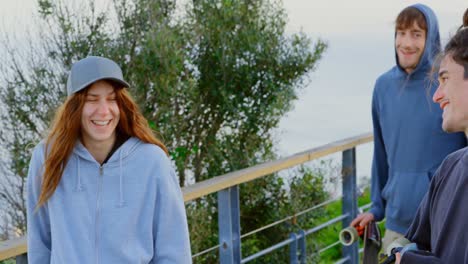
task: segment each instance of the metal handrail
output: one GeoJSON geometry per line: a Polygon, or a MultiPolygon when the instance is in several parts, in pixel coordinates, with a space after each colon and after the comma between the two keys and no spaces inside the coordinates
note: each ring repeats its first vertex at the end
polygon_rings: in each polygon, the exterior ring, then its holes
{"type": "Polygon", "coordinates": [[[24,235],[23,237],[17,238],[12,239],[0,242],[0,260],[3,260],[15,257],[19,255],[23,254],[27,252],[27,245],[26,238],[24,235]]]}
{"type": "Polygon", "coordinates": [[[291,167],[305,163],[309,161],[327,156],[331,154],[353,148],[359,145],[371,142],[373,139],[373,134],[369,132],[320,146],[283,158],[273,161],[267,162],[247,168],[219,176],[182,188],[184,196],[184,201],[187,202],[201,197],[227,188],[245,183],[253,180],[291,167]]]}
{"type": "MultiPolygon", "coordinates": [[[[314,148],[274,161],[267,162],[254,166],[219,176],[182,188],[185,203],[210,194],[251,181],[288,168],[305,163],[312,160],[324,157],[328,155],[354,148],[359,145],[371,142],[373,139],[373,134],[369,132],[327,144],[314,148]]],[[[21,237],[1,242],[0,243],[0,260],[4,260],[27,253],[26,237],[21,237]]]]}
{"type": "MultiPolygon", "coordinates": [[[[297,239],[294,239],[290,238],[279,243],[262,250],[242,260],[242,264],[252,260],[267,254],[271,252],[276,249],[283,247],[302,237],[303,235],[298,234],[296,238],[297,239]]],[[[324,223],[305,232],[304,236],[317,232],[329,226],[342,220],[348,216],[349,215],[341,215],[339,216],[334,218],[324,223]]]]}
{"type": "MultiPolygon", "coordinates": [[[[302,211],[286,217],[256,229],[248,232],[241,235],[240,238],[243,239],[251,235],[267,229],[277,225],[285,222],[294,218],[302,215],[311,211],[327,205],[334,202],[335,202],[342,198],[339,195],[338,197],[331,199],[316,205],[310,208],[308,208],[302,211]]],[[[210,252],[219,248],[220,246],[219,244],[217,245],[201,251],[193,255],[192,254],[192,258],[198,257],[199,256],[210,252]]]]}

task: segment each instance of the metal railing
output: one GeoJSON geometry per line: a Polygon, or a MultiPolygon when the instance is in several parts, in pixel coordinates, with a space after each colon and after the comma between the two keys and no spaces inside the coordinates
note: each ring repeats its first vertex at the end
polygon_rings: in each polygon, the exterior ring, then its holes
{"type": "MultiPolygon", "coordinates": [[[[368,143],[374,139],[372,133],[367,133],[344,139],[289,156],[275,161],[268,162],[213,178],[182,188],[185,203],[213,193],[217,193],[218,201],[218,220],[219,244],[205,251],[219,249],[219,258],[221,264],[240,263],[245,263],[285,246],[289,246],[290,263],[305,263],[307,257],[306,252],[306,236],[316,232],[328,226],[341,221],[345,227],[358,213],[357,200],[356,169],[356,146],[368,143]],[[343,190],[341,215],[309,230],[302,230],[296,233],[291,233],[289,238],[277,244],[262,250],[250,256],[243,257],[241,253],[241,239],[249,234],[241,234],[240,227],[239,185],[291,167],[330,155],[342,151],[342,186],[343,190]]],[[[27,263],[27,245],[25,237],[0,242],[0,261],[5,259],[16,258],[17,264],[27,263]]],[[[343,258],[338,262],[343,263],[358,263],[359,254],[357,242],[351,246],[343,247],[343,258]]],[[[204,253],[199,251],[194,257],[204,253]]],[[[329,248],[337,244],[333,243],[329,248]]]]}

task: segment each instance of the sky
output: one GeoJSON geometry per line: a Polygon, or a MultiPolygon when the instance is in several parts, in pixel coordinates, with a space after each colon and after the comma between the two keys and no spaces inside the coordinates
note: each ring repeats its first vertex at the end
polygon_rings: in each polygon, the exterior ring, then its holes
{"type": "MultiPolygon", "coordinates": [[[[394,20],[399,11],[417,1],[385,0],[356,0],[350,1],[326,0],[283,0],[289,19],[286,29],[288,33],[302,32],[314,39],[319,38],[326,41],[329,45],[315,72],[309,73],[310,84],[300,91],[294,109],[283,118],[276,133],[278,154],[286,156],[344,138],[367,132],[372,130],[370,110],[372,90],[376,78],[395,64],[393,44],[394,20]]],[[[36,0],[0,0],[0,29],[22,35],[30,28],[36,0]]],[[[462,14],[468,6],[466,0],[433,0],[431,1],[418,1],[431,7],[438,16],[442,42],[445,43],[449,37],[461,23],[462,14]]],[[[358,175],[369,175],[372,149],[372,143],[358,148],[358,175]]],[[[109,0],[96,0],[99,5],[109,0]]]]}

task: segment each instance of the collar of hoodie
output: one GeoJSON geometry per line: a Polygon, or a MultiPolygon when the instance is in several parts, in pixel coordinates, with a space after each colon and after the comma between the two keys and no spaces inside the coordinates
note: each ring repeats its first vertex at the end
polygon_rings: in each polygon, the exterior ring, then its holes
{"type": "Polygon", "coordinates": [[[76,191],[83,191],[84,187],[81,180],[81,162],[90,162],[95,164],[99,169],[103,166],[108,167],[119,167],[119,198],[118,207],[123,207],[125,204],[123,189],[123,160],[129,156],[136,148],[141,142],[138,138],[131,137],[115,151],[106,163],[102,165],[99,164],[79,140],[76,144],[73,151],[74,157],[72,158],[76,159],[76,167],[77,174],[76,187],[76,191]]]}

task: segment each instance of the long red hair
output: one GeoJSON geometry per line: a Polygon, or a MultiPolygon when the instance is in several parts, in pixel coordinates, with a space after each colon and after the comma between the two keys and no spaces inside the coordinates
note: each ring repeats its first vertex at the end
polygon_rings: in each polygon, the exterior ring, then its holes
{"type": "MultiPolygon", "coordinates": [[[[38,207],[42,206],[54,193],[60,181],[67,163],[70,157],[77,140],[81,138],[81,116],[86,96],[87,88],[67,98],[65,102],[58,109],[55,115],[51,130],[46,139],[45,151],[46,155],[44,167],[44,171],[41,191],[38,202],[38,207]]],[[[118,87],[114,82],[108,81],[113,85],[120,113],[120,119],[117,128],[118,133],[137,138],[146,143],[154,144],[162,148],[167,154],[168,152],[165,146],[153,133],[146,120],[139,110],[138,106],[132,98],[127,89],[118,87]]]]}

